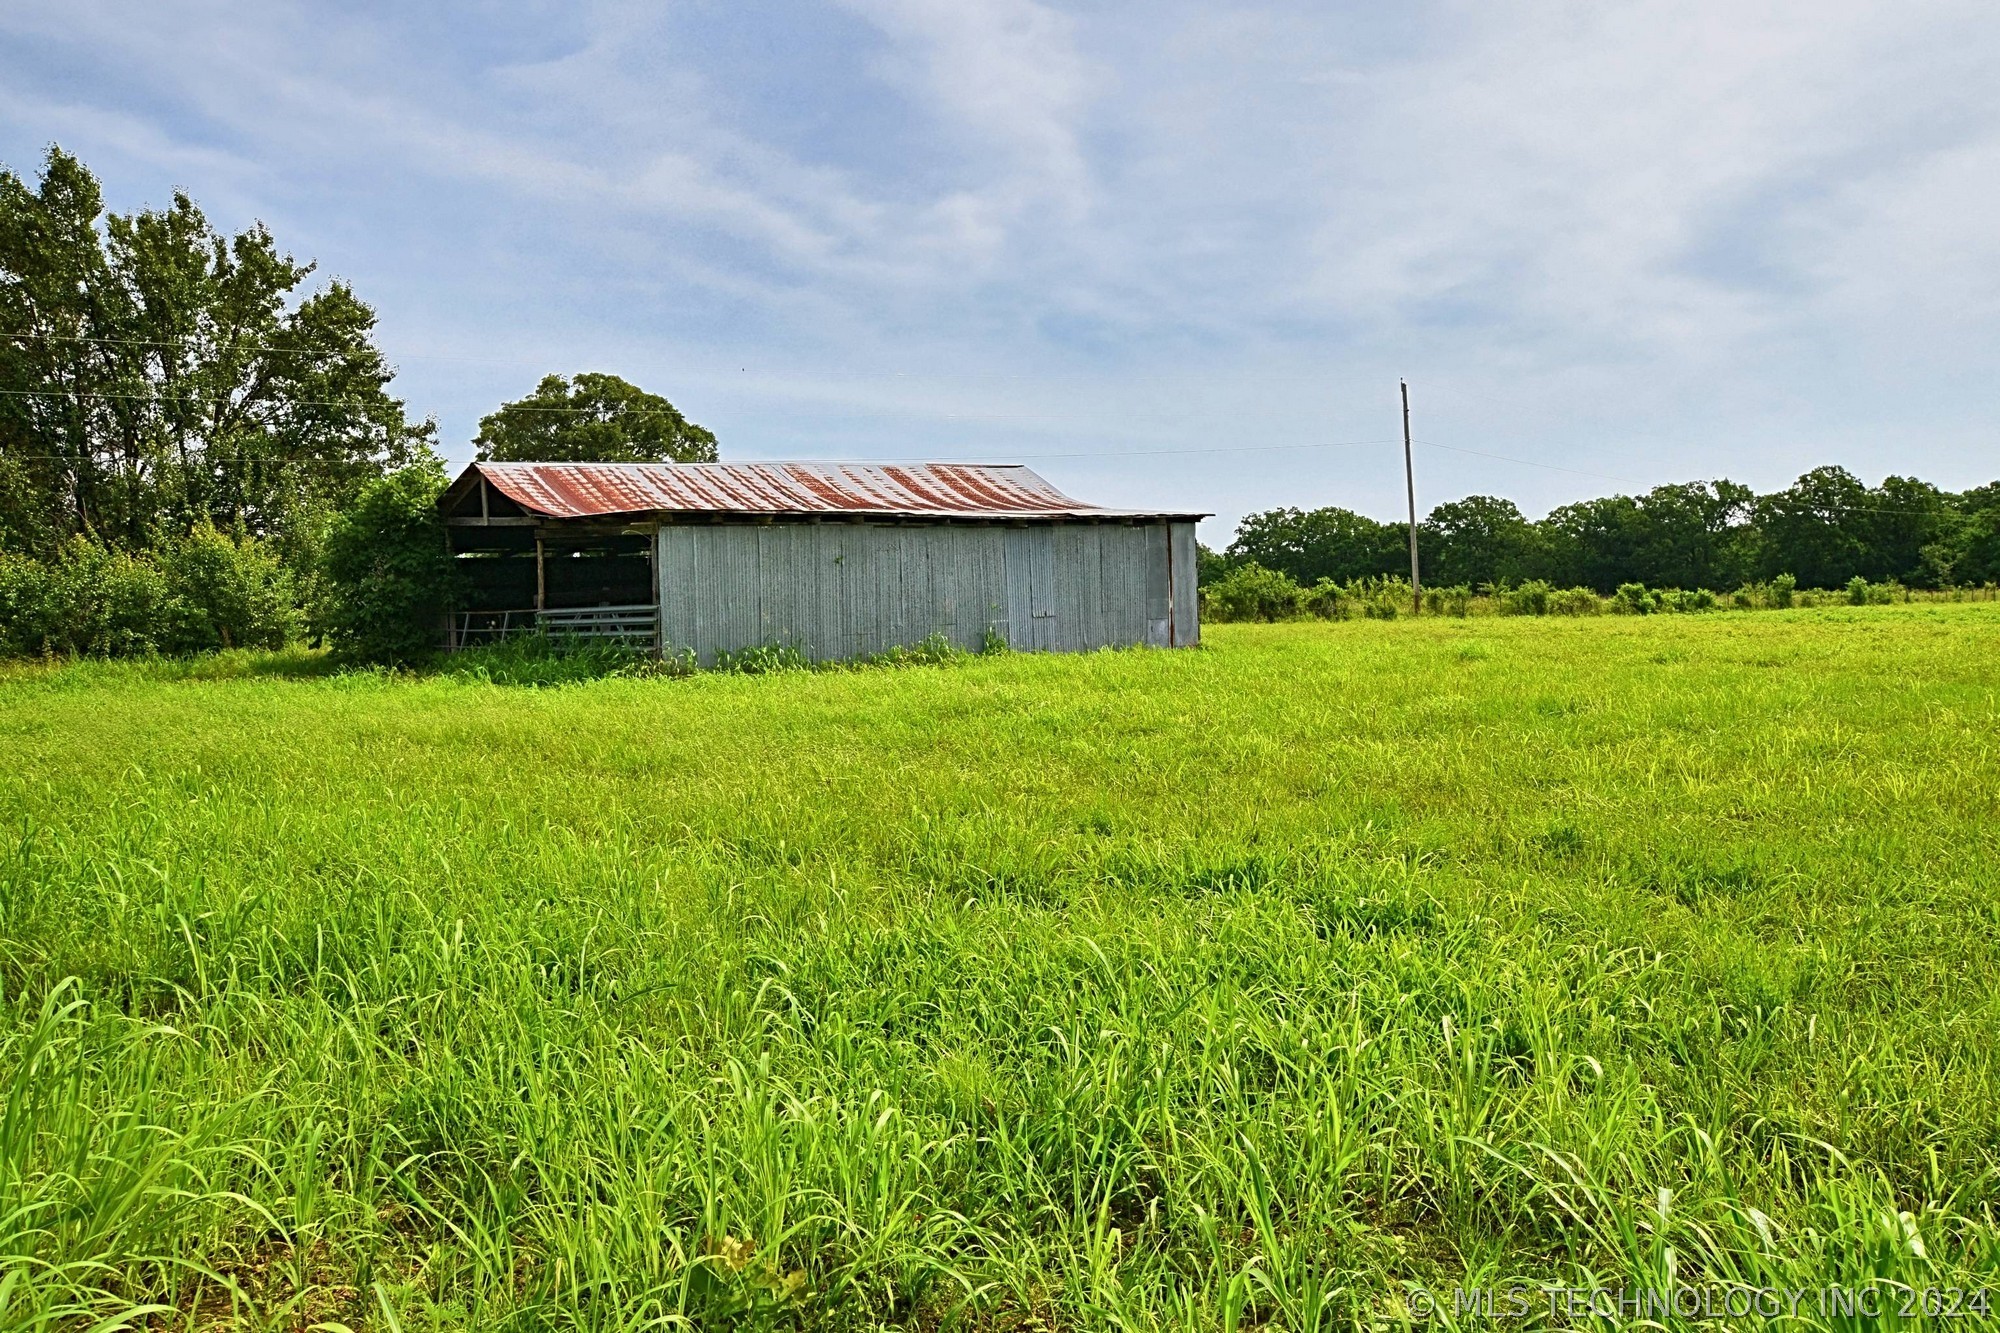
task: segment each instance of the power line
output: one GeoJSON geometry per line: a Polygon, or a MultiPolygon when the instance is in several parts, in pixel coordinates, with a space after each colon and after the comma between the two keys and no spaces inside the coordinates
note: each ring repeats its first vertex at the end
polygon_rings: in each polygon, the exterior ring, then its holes
{"type": "MultiPolygon", "coordinates": [[[[1419,439],[1416,443],[1427,447],[1483,457],[1522,465],[1612,481],[1633,486],[1646,486],[1644,482],[1635,479],[1553,465],[1419,439]]],[[[1818,512],[1828,511],[1847,514],[1866,513],[1920,515],[1936,514],[1946,506],[1934,509],[1920,509],[1866,505],[1836,505],[1822,508],[1818,512]]],[[[1772,498],[1785,492],[1775,492],[1768,496],[1753,496],[1753,500],[1772,498]]],[[[1940,492],[1942,497],[1950,493],[1940,492]]]]}
{"type": "MultiPolygon", "coordinates": [[[[1070,451],[1011,455],[1009,461],[1044,461],[1093,458],[1142,458],[1367,447],[1396,443],[1384,440],[1314,441],[1267,445],[1240,445],[1161,449],[1070,451]]],[[[199,407],[211,406],[211,399],[148,393],[118,393],[65,389],[4,389],[0,396],[143,402],[199,407]]],[[[1414,440],[1425,447],[1638,487],[1647,484],[1633,478],[1546,463],[1429,440],[1414,440]]],[[[306,406],[359,409],[382,405],[380,400],[330,400],[283,398],[269,401],[276,406],[306,406]]],[[[600,415],[600,408],[562,407],[518,403],[505,406],[507,411],[571,415],[600,415]]],[[[1834,506],[1832,512],[1925,515],[1940,511],[1876,506],[1834,506]]],[[[867,462],[960,462],[925,455],[878,457],[867,462]]],[[[11,457],[67,460],[73,455],[4,451],[11,457]]],[[[266,460],[319,457],[316,451],[300,450],[285,454],[263,454],[266,460]]],[[[633,416],[663,415],[656,409],[630,409],[633,416]]]]}
{"type": "MultiPolygon", "coordinates": [[[[1151,457],[1208,454],[1235,454],[1239,453],[1380,446],[1394,442],[1383,440],[1320,442],[1165,449],[1157,450],[1112,450],[1008,455],[1008,461],[1034,461],[1079,458],[1151,457]]],[[[940,459],[930,456],[893,456],[852,460],[871,462],[957,462],[961,460],[940,459]]]]}
{"type": "Polygon", "coordinates": [[[0,334],[9,339],[66,342],[110,346],[133,346],[182,349],[191,348],[237,351],[253,351],[306,356],[333,356],[354,353],[370,353],[386,359],[386,353],[370,345],[354,348],[319,349],[302,347],[289,347],[259,343],[236,343],[222,336],[208,341],[191,336],[185,339],[165,340],[103,337],[37,332],[0,334]]]}
{"type": "Polygon", "coordinates": [[[1638,486],[1646,484],[1635,479],[1549,464],[1425,440],[1415,441],[1426,447],[1488,458],[1533,467],[1618,482],[1622,484],[1638,486]]]}
{"type": "MultiPolygon", "coordinates": [[[[0,395],[18,397],[71,398],[105,401],[136,401],[195,406],[207,406],[211,399],[146,393],[118,393],[65,389],[0,389],[0,395]]],[[[360,408],[380,404],[365,400],[314,400],[288,397],[269,401],[289,406],[314,406],[360,408]]],[[[556,414],[602,414],[599,408],[545,406],[518,403],[504,405],[504,410],[556,414]]],[[[628,416],[666,416],[662,409],[642,408],[627,409],[628,416]]],[[[398,404],[403,400],[390,399],[398,404]]]]}

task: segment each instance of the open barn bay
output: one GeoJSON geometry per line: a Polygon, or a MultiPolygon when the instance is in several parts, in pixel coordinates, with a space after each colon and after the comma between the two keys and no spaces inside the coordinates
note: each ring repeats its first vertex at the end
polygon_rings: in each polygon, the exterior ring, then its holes
{"type": "Polygon", "coordinates": [[[0,1323],[77,1328],[128,1311],[147,1327],[588,1328],[699,1327],[1296,1328],[1394,1324],[1464,1286],[2000,1286],[1991,1201],[2000,1154],[2000,616],[1987,604],[1702,616],[1218,627],[1203,650],[980,658],[944,667],[508,688],[459,679],[257,674],[257,664],[35,668],[0,677],[0,1093],[0,1323]]]}

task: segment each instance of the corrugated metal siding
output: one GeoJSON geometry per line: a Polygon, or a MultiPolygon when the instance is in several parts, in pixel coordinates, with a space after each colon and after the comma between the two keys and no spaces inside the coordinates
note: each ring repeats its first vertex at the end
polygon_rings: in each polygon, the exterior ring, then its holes
{"type": "Polygon", "coordinates": [[[1037,524],[1025,525],[837,524],[664,524],[658,536],[662,637],[671,650],[693,649],[701,663],[713,665],[717,653],[773,644],[793,647],[818,661],[864,655],[943,634],[965,649],[979,649],[990,627],[1019,650],[1072,651],[1147,643],[1159,646],[1195,643],[1193,524],[1037,524]]]}

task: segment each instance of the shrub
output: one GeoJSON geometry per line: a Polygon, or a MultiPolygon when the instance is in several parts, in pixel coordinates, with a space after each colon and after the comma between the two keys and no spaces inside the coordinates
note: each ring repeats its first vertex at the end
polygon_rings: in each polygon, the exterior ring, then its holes
{"type": "Polygon", "coordinates": [[[335,645],[347,655],[366,661],[395,665],[421,660],[436,651],[442,618],[450,604],[455,577],[444,525],[435,504],[446,483],[440,466],[432,460],[374,480],[364,487],[353,506],[336,518],[326,535],[322,570],[327,584],[326,628],[335,645]]]}
{"type": "Polygon", "coordinates": [[[1658,608],[1655,599],[1643,583],[1632,582],[1619,585],[1612,599],[1611,608],[1614,612],[1624,614],[1649,614],[1658,608]]]}
{"type": "Polygon", "coordinates": [[[1355,602],[1345,586],[1323,577],[1311,588],[1304,591],[1302,604],[1307,613],[1318,618],[1330,620],[1346,620],[1356,612],[1355,602]]]}
{"type": "Polygon", "coordinates": [[[1549,612],[1553,590],[1548,582],[1541,580],[1530,580],[1515,587],[1501,586],[1495,590],[1494,598],[1498,612],[1503,615],[1543,615],[1549,612]]]}
{"type": "Polygon", "coordinates": [[[106,550],[79,536],[70,540],[51,572],[43,652],[81,656],[128,656],[157,652],[168,634],[173,613],[171,592],[161,571],[153,564],[121,552],[106,550]]]}
{"type": "Polygon", "coordinates": [[[1682,613],[1696,613],[1714,609],[1718,603],[1713,593],[1705,589],[1684,590],[1674,589],[1654,593],[1655,608],[1664,612],[1682,613]]]}
{"type": "Polygon", "coordinates": [[[1288,575],[1251,562],[1246,562],[1229,571],[1201,590],[1205,611],[1217,621],[1275,621],[1299,616],[1304,606],[1306,594],[1288,575]]]}
{"type": "Polygon", "coordinates": [[[295,638],[300,627],[295,585],[291,574],[268,547],[251,539],[237,543],[205,524],[162,551],[161,566],[174,600],[170,622],[163,627],[162,647],[175,652],[205,651],[220,648],[280,648],[295,638]]]}
{"type": "Polygon", "coordinates": [[[40,562],[27,557],[0,552],[0,656],[30,656],[53,650],[49,645],[52,621],[52,572],[40,562]]]}
{"type": "Polygon", "coordinates": [[[1797,580],[1792,574],[1782,573],[1773,578],[1768,587],[1768,597],[1770,605],[1776,609],[1785,609],[1793,606],[1797,580]]]}
{"type": "Polygon", "coordinates": [[[1851,578],[1846,586],[1847,599],[1850,604],[1858,606],[1867,604],[1869,600],[1869,584],[1866,578],[1857,574],[1851,578]]]}
{"type": "Polygon", "coordinates": [[[1375,619],[1394,620],[1411,604],[1412,592],[1410,583],[1405,578],[1385,577],[1355,580],[1348,585],[1348,594],[1365,617],[1375,619]]]}
{"type": "Polygon", "coordinates": [[[1548,609],[1550,614],[1570,616],[1597,615],[1604,611],[1603,599],[1591,588],[1575,587],[1570,589],[1552,592],[1549,596],[1548,609]]]}
{"type": "Polygon", "coordinates": [[[1471,589],[1463,584],[1450,586],[1426,588],[1423,593],[1423,608],[1426,614],[1463,618],[1468,615],[1472,598],[1471,589]]]}
{"type": "Polygon", "coordinates": [[[124,656],[158,651],[171,632],[176,607],[165,577],[152,562],[99,547],[79,535],[65,545],[55,563],[45,564],[17,556],[0,557],[0,646],[12,655],[124,656]]]}

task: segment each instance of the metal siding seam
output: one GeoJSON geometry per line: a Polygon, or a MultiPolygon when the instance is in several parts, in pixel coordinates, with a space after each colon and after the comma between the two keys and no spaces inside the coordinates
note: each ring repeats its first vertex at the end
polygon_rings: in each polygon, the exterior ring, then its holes
{"type": "Polygon", "coordinates": [[[1172,523],[1168,525],[1172,544],[1175,610],[1174,616],[1175,646],[1197,646],[1199,642],[1198,577],[1198,559],[1195,537],[1195,525],[1191,523],[1172,523]]]}
{"type": "Polygon", "coordinates": [[[737,525],[721,527],[725,552],[724,571],[715,588],[719,621],[727,626],[720,646],[735,653],[762,643],[758,590],[756,552],[756,529],[737,525]]]}
{"type": "Polygon", "coordinates": [[[874,530],[866,525],[852,528],[849,538],[847,557],[843,570],[843,602],[848,632],[846,655],[857,656],[872,650],[873,620],[877,580],[874,530]]]}
{"type": "Polygon", "coordinates": [[[1171,536],[1165,525],[1148,525],[1140,530],[1144,533],[1145,585],[1144,607],[1148,623],[1147,641],[1151,646],[1170,647],[1169,622],[1171,590],[1168,565],[1171,536]]]}
{"type": "Polygon", "coordinates": [[[796,638],[792,605],[797,596],[798,583],[792,570],[787,540],[788,526],[765,525],[756,528],[759,622],[760,636],[764,642],[791,644],[796,638]]]}
{"type": "Polygon", "coordinates": [[[841,656],[845,630],[842,614],[841,581],[844,569],[844,534],[841,527],[830,525],[814,525],[806,529],[812,533],[815,596],[817,611],[814,629],[815,639],[813,652],[816,660],[831,660],[841,656]]]}
{"type": "Polygon", "coordinates": [[[692,588],[697,651],[703,665],[712,665],[724,626],[719,621],[714,592],[726,555],[720,544],[721,529],[694,529],[697,547],[692,588]]]}
{"type": "Polygon", "coordinates": [[[979,554],[982,603],[978,628],[982,646],[986,630],[990,625],[1005,639],[1009,632],[1008,619],[1008,590],[1005,529],[984,527],[979,545],[979,554]]]}
{"type": "Polygon", "coordinates": [[[1083,606],[1081,588],[1084,577],[1081,529],[1073,525],[1059,525],[1052,528],[1053,544],[1055,632],[1052,645],[1059,651],[1079,651],[1088,646],[1084,635],[1083,606]]]}
{"type": "Polygon", "coordinates": [[[1032,644],[1036,651],[1054,650],[1057,626],[1054,525],[1042,524],[1029,527],[1029,590],[1032,644]]]}
{"type": "Polygon", "coordinates": [[[1096,649],[1110,645],[1116,641],[1110,634],[1106,619],[1105,563],[1103,549],[1102,528],[1095,524],[1081,526],[1085,570],[1079,588],[1088,648],[1096,649]]]}
{"type": "Polygon", "coordinates": [[[1003,572],[1006,588],[1006,632],[1010,646],[1017,651],[1031,651],[1033,646],[1031,582],[1030,576],[1031,552],[1028,527],[1009,527],[1003,533],[1003,572]]]}
{"type": "Polygon", "coordinates": [[[944,630],[948,624],[949,602],[946,590],[948,579],[939,576],[948,573],[950,555],[947,530],[941,525],[931,525],[921,530],[915,540],[919,550],[916,568],[919,576],[921,624],[916,627],[918,642],[944,630]]]}
{"type": "Polygon", "coordinates": [[[896,644],[905,646],[920,640],[927,631],[928,611],[927,562],[929,543],[924,529],[900,525],[897,530],[897,571],[899,622],[896,632],[896,644]]]}
{"type": "Polygon", "coordinates": [[[1138,599],[1133,596],[1131,529],[1120,526],[1100,526],[1099,532],[1105,632],[1108,643],[1118,647],[1143,642],[1143,624],[1135,613],[1142,608],[1138,599]],[[1134,632],[1135,623],[1140,627],[1134,632]]]}
{"type": "Polygon", "coordinates": [[[676,653],[694,648],[695,629],[692,611],[692,574],[694,551],[686,529],[663,524],[657,534],[661,636],[667,651],[676,653]]]}
{"type": "Polygon", "coordinates": [[[1055,633],[1052,645],[1059,651],[1081,651],[1085,646],[1081,586],[1083,579],[1081,529],[1073,525],[1057,525],[1052,529],[1053,541],[1055,633]]]}
{"type": "Polygon", "coordinates": [[[1146,612],[1146,528],[1139,526],[1120,526],[1119,531],[1121,535],[1127,612],[1126,641],[1135,645],[1148,643],[1148,620],[1146,612]]]}

